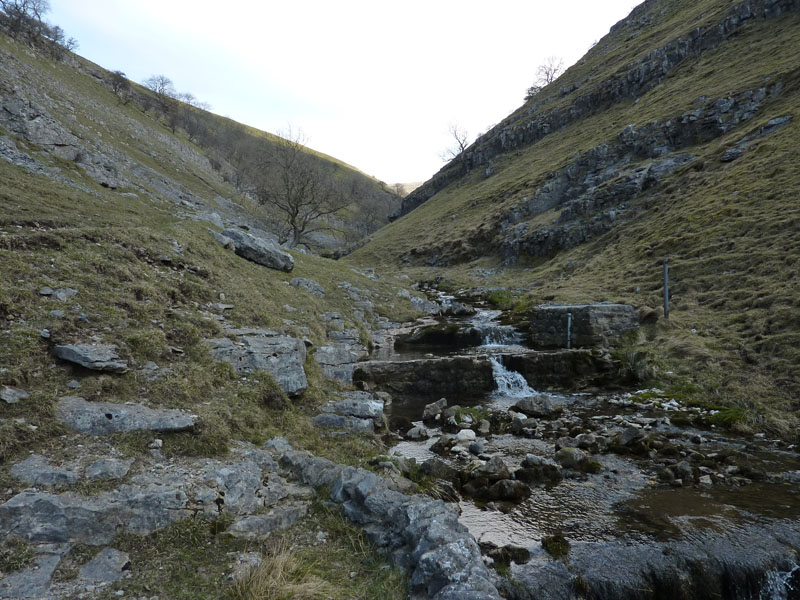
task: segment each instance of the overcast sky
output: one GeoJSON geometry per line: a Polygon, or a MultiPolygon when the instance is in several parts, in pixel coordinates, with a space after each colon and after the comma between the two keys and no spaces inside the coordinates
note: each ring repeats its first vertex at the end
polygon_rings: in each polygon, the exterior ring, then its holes
{"type": "Polygon", "coordinates": [[[638,3],[633,0],[402,0],[262,0],[52,0],[49,20],[80,41],[78,53],[110,70],[122,70],[137,83],[154,74],[168,75],[180,92],[189,92],[211,105],[214,112],[273,133],[291,127],[304,133],[309,146],[340,159],[388,183],[424,181],[444,165],[438,155],[450,144],[448,125],[454,122],[468,131],[471,140],[521,105],[526,89],[534,82],[536,67],[552,55],[563,58],[566,66],[575,62],[638,3]]]}

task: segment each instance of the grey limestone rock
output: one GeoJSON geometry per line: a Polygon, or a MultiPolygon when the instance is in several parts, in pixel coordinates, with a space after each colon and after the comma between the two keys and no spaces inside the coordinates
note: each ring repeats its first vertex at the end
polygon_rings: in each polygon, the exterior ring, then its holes
{"type": "Polygon", "coordinates": [[[307,504],[296,504],[294,505],[275,507],[269,513],[247,516],[235,522],[228,531],[232,536],[248,539],[264,539],[274,532],[290,527],[300,520],[307,512],[307,504]]]}
{"type": "Polygon", "coordinates": [[[116,373],[124,373],[128,371],[128,364],[119,358],[116,345],[100,344],[78,344],[76,345],[61,345],[55,346],[55,353],[57,357],[63,360],[74,363],[91,370],[104,371],[116,373]]]}
{"type": "Polygon", "coordinates": [[[291,280],[290,282],[293,286],[305,289],[313,295],[321,298],[325,297],[325,290],[322,285],[312,279],[297,277],[291,280]]]}
{"type": "Polygon", "coordinates": [[[307,387],[307,380],[304,367],[306,356],[306,347],[302,340],[267,330],[255,329],[233,329],[228,332],[239,337],[237,343],[228,338],[220,338],[205,340],[211,349],[211,355],[216,360],[227,362],[240,374],[247,374],[261,370],[269,372],[288,395],[300,395],[307,387]]]}
{"type": "Polygon", "coordinates": [[[555,455],[555,459],[562,467],[570,469],[578,468],[586,458],[586,454],[581,450],[577,448],[566,447],[559,450],[555,455]]]}
{"type": "Polygon", "coordinates": [[[530,417],[551,419],[556,417],[561,414],[563,410],[563,406],[554,401],[552,397],[546,394],[539,394],[537,395],[524,398],[517,402],[513,407],[517,411],[521,412],[530,417]]]}
{"type": "Polygon", "coordinates": [[[99,435],[106,435],[118,432],[141,430],[168,432],[191,430],[197,422],[197,416],[183,411],[172,409],[153,409],[140,405],[115,404],[102,402],[90,402],[78,397],[67,396],[60,399],[57,406],[57,413],[60,420],[78,432],[99,435]]]}
{"type": "Polygon", "coordinates": [[[185,509],[188,499],[182,490],[168,486],[121,486],[118,490],[98,496],[86,497],[70,492],[58,495],[27,489],[0,506],[0,529],[34,543],[51,543],[78,542],[94,545],[108,544],[120,530],[143,534],[150,533],[174,521],[191,515],[185,509]]]}
{"type": "Polygon", "coordinates": [[[91,463],[86,469],[86,477],[89,479],[118,479],[124,477],[128,472],[135,459],[128,459],[124,460],[120,459],[102,458],[91,463]]]}
{"type": "Polygon", "coordinates": [[[233,228],[223,230],[222,235],[234,241],[236,254],[246,259],[266,267],[291,273],[294,267],[294,260],[291,255],[280,248],[276,241],[263,235],[256,235],[233,228]]]}
{"type": "Polygon", "coordinates": [[[356,417],[327,413],[323,413],[311,419],[311,422],[318,427],[345,429],[354,432],[372,433],[374,430],[374,423],[372,419],[365,419],[356,417]]]}
{"type": "Polygon", "coordinates": [[[124,575],[124,571],[130,568],[130,559],[128,554],[111,547],[105,548],[80,569],[80,579],[93,583],[109,583],[120,580],[124,575]]]}
{"type": "Polygon", "coordinates": [[[78,290],[70,288],[62,288],[56,290],[52,293],[51,297],[62,302],[66,301],[72,297],[78,294],[78,290]]]}
{"type": "Polygon", "coordinates": [[[384,406],[384,402],[378,399],[372,394],[368,392],[345,392],[344,399],[337,401],[330,401],[322,406],[322,411],[328,413],[334,413],[347,416],[357,417],[361,419],[371,419],[379,424],[383,417],[384,406]]]}
{"type": "Polygon", "coordinates": [[[18,479],[32,485],[39,485],[52,486],[72,484],[78,481],[79,475],[75,471],[49,465],[45,458],[40,455],[33,455],[23,461],[15,464],[11,470],[13,475],[18,479]]]}
{"type": "Polygon", "coordinates": [[[7,386],[3,386],[0,390],[0,399],[9,404],[15,404],[21,401],[29,398],[29,393],[23,390],[7,386]]]}
{"type": "Polygon", "coordinates": [[[435,402],[428,404],[424,407],[422,418],[423,422],[428,423],[435,421],[438,416],[447,408],[447,398],[441,398],[435,402]]]}
{"type": "Polygon", "coordinates": [[[60,545],[53,549],[55,551],[42,553],[37,556],[35,564],[23,570],[7,574],[0,580],[0,599],[9,600],[39,598],[46,597],[51,584],[51,578],[67,547],[60,545]]]}

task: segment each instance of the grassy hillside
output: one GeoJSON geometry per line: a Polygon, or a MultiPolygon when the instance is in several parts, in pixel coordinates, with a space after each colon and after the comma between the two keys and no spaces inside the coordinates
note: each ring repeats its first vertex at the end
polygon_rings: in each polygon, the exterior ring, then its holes
{"type": "MultiPolygon", "coordinates": [[[[373,241],[346,259],[355,264],[400,267],[417,279],[443,278],[449,288],[506,286],[513,293],[500,296],[524,318],[527,307],[542,302],[613,300],[651,307],[661,306],[662,260],[670,260],[673,284],[671,320],[651,327],[635,345],[647,353],[658,374],[654,383],[688,389],[697,400],[744,409],[744,422],[759,426],[766,421],[784,433],[794,432],[800,387],[800,286],[798,278],[800,168],[791,155],[799,138],[800,98],[800,15],[794,2],[782,16],[744,20],[708,48],[690,55],[645,85],[637,66],[661,49],[693,39],[697,31],[729,22],[739,4],[710,0],[702,2],[645,2],[560,78],[494,128],[420,190],[433,197],[373,236],[373,241]],[[670,174],[651,182],[633,197],[614,197],[619,178],[600,183],[596,189],[606,204],[570,220],[565,213],[577,204],[562,203],[539,211],[529,209],[538,191],[606,150],[621,147],[627,127],[665,141],[666,150],[633,152],[616,163],[623,175],[651,167],[662,156],[688,155],[690,159],[670,174]],[[739,122],[712,124],[723,131],[696,128],[693,138],[677,132],[697,108],[718,106],[759,88],[768,90],[757,108],[739,122]],[[523,248],[509,260],[509,239],[519,227],[534,241],[538,232],[547,237],[564,222],[562,237],[583,227],[591,232],[579,244],[558,244],[553,252],[525,252],[523,248]],[[561,126],[537,137],[529,133],[549,118],[561,126]],[[721,155],[738,144],[744,151],[736,161],[721,162],[721,155]],[[788,117],[788,125],[773,132],[766,124],[777,117],[788,117]]],[[[576,195],[575,203],[590,197],[588,193],[576,195]]]]}
{"type": "MultiPolygon", "coordinates": [[[[379,314],[393,319],[414,316],[409,304],[398,302],[399,281],[370,279],[346,265],[296,251],[293,273],[271,270],[243,259],[218,244],[210,232],[221,229],[212,214],[230,224],[264,227],[265,213],[231,184],[232,165],[212,168],[209,149],[197,145],[133,103],[119,104],[104,83],[107,72],[74,56],[67,65],[0,35],[0,196],[0,385],[25,390],[30,396],[17,404],[0,403],[0,503],[20,491],[20,483],[10,472],[11,466],[35,452],[59,459],[94,442],[67,429],[55,417],[58,397],[76,394],[86,399],[189,410],[201,418],[198,432],[163,434],[163,455],[172,462],[194,457],[223,457],[237,441],[260,442],[279,434],[296,446],[341,462],[364,466],[383,449],[373,436],[330,437],[311,425],[308,418],[345,385],[325,378],[310,352],[305,367],[310,386],[302,397],[289,399],[266,371],[240,378],[229,365],[211,360],[204,338],[225,336],[223,325],[270,328],[323,346],[327,339],[322,313],[339,312],[346,327],[359,329],[365,341],[370,340],[362,312],[354,306],[345,284],[367,291],[379,314]],[[132,369],[123,375],[90,373],[54,359],[54,345],[91,342],[115,344],[132,369]],[[324,299],[288,283],[294,277],[312,278],[326,289],[324,299]],[[43,288],[76,290],[78,294],[63,302],[39,293],[43,288]],[[158,378],[144,367],[150,362],[157,364],[158,378]]],[[[301,579],[312,573],[331,597],[344,599],[352,589],[364,597],[405,597],[405,578],[375,553],[365,537],[327,507],[315,504],[304,523],[264,552],[277,557],[301,579]],[[322,529],[330,534],[326,547],[328,564],[320,566],[313,540],[322,529]],[[281,554],[281,542],[292,549],[281,554]]],[[[141,568],[125,585],[128,592],[146,595],[156,589],[174,598],[217,598],[234,593],[225,577],[233,554],[255,549],[255,544],[219,537],[204,519],[191,519],[148,537],[124,536],[117,541],[141,568]]],[[[152,433],[139,432],[110,435],[107,443],[126,456],[143,460],[149,457],[152,433]]],[[[89,496],[109,489],[100,484],[76,490],[89,496]]],[[[10,570],[5,539],[2,548],[2,571],[10,570]]],[[[31,563],[23,545],[16,568],[31,563]]],[[[236,597],[253,597],[249,586],[240,585],[236,597]]],[[[365,177],[339,163],[345,177],[365,177]]],[[[269,141],[269,134],[250,132],[269,141]]]]}

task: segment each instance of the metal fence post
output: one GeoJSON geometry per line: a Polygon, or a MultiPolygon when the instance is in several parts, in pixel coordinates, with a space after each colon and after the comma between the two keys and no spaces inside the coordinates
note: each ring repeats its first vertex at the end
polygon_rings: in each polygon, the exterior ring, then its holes
{"type": "Polygon", "coordinates": [[[670,319],[669,318],[670,305],[669,304],[669,266],[668,259],[664,259],[664,315],[666,320],[670,319]]]}

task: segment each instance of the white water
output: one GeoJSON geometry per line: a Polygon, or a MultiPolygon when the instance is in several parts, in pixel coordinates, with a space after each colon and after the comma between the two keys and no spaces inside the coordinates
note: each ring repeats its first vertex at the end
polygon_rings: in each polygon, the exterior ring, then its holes
{"type": "Polygon", "coordinates": [[[494,398],[522,398],[535,395],[538,393],[529,386],[527,382],[520,373],[506,369],[495,357],[490,357],[490,361],[492,366],[494,379],[497,387],[493,394],[494,398]]]}
{"type": "Polygon", "coordinates": [[[788,600],[790,592],[796,591],[790,582],[794,574],[800,569],[800,565],[795,564],[789,571],[772,571],[768,572],[765,584],[760,593],[760,600],[788,600]]]}

